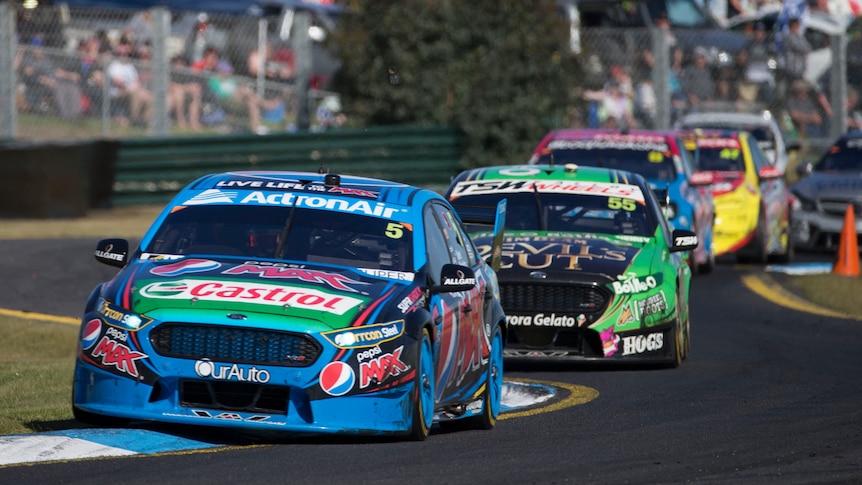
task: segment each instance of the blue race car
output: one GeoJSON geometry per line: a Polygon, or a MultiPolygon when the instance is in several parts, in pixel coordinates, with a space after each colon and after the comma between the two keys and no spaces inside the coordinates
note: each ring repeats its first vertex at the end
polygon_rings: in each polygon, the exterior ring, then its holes
{"type": "Polygon", "coordinates": [[[500,410],[506,325],[495,272],[479,255],[449,202],[435,192],[393,182],[331,174],[287,172],[238,172],[207,175],[188,185],[165,208],[133,252],[125,239],[100,240],[94,254],[98,261],[122,268],[114,278],[97,286],[88,299],[82,321],[74,375],[73,410],[77,420],[98,425],[115,425],[137,420],[289,432],[393,434],[423,441],[434,423],[486,429],[493,427],[500,410]]]}
{"type": "Polygon", "coordinates": [[[672,228],[694,231],[700,243],[687,260],[694,274],[711,272],[715,265],[715,252],[713,246],[713,233],[715,214],[714,204],[710,188],[713,178],[711,173],[696,171],[682,138],[674,131],[635,130],[622,132],[609,130],[575,129],[550,131],[536,147],[529,164],[553,164],[562,166],[569,163],[585,166],[595,166],[633,172],[645,177],[653,190],[668,199],[664,210],[672,228]]]}

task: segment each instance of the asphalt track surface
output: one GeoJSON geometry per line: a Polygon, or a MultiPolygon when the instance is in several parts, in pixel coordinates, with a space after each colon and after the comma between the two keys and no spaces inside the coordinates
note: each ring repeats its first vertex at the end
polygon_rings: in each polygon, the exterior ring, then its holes
{"type": "MultiPolygon", "coordinates": [[[[558,405],[503,417],[492,431],[445,432],[436,428],[427,441],[420,443],[364,438],[243,436],[214,430],[160,429],[220,445],[206,450],[0,467],[0,483],[18,484],[167,483],[600,483],[862,483],[862,321],[806,311],[794,295],[768,294],[770,284],[752,285],[764,272],[764,267],[736,266],[721,261],[713,274],[695,277],[692,287],[692,354],[679,369],[662,369],[507,363],[506,379],[561,383],[560,389],[591,388],[599,395],[581,405],[568,400],[562,391],[558,405]]],[[[0,308],[76,317],[94,283],[114,275],[113,269],[95,262],[92,253],[96,240],[0,241],[0,308]]],[[[769,274],[778,283],[782,275],[769,274]]]]}

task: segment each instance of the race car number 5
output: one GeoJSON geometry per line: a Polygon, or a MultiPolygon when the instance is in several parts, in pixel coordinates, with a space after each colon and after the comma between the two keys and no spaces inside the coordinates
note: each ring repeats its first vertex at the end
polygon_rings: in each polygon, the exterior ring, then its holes
{"type": "Polygon", "coordinates": [[[403,226],[399,223],[388,223],[385,233],[386,236],[393,239],[400,239],[403,235],[403,226]]]}

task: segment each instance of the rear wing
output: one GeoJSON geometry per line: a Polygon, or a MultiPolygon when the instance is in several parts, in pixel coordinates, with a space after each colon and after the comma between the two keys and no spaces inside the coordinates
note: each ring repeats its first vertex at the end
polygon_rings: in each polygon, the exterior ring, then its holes
{"type": "Polygon", "coordinates": [[[489,264],[495,272],[499,270],[501,262],[507,203],[507,199],[503,199],[498,202],[497,207],[485,206],[472,206],[456,205],[454,206],[465,226],[468,226],[468,232],[487,231],[489,226],[493,227],[492,232],[493,236],[492,249],[489,264]]]}

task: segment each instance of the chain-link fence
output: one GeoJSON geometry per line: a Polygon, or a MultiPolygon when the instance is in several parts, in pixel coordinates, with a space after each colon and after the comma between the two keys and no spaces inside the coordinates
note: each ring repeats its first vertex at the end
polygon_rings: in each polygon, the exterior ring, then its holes
{"type": "Polygon", "coordinates": [[[195,11],[170,12],[161,7],[142,11],[113,9],[71,8],[64,4],[27,9],[16,3],[0,2],[0,101],[0,137],[27,139],[62,139],[101,136],[118,137],[233,132],[264,132],[325,128],[340,110],[337,94],[327,91],[328,83],[338,64],[327,52],[315,33],[325,33],[333,24],[322,11],[286,9],[272,16],[217,14],[195,11]]]}
{"type": "Polygon", "coordinates": [[[580,57],[585,70],[584,81],[577,86],[578,95],[584,100],[584,107],[576,122],[587,127],[621,127],[657,129],[671,128],[688,113],[755,113],[776,119],[787,141],[797,141],[801,146],[800,157],[814,158],[847,130],[862,128],[858,95],[860,80],[848,73],[847,34],[811,36],[809,52],[794,57],[787,38],[780,38],[755,23],[749,28],[741,32],[745,41],[741,47],[719,40],[713,31],[679,31],[656,29],[591,28],[580,31],[580,57]]]}
{"type": "MultiPolygon", "coordinates": [[[[0,2],[0,137],[49,140],[101,136],[156,136],[239,131],[265,132],[317,128],[340,121],[338,96],[326,88],[338,65],[314,33],[333,29],[334,19],[314,10],[284,10],[274,15],[219,15],[196,11],[171,12],[161,7],[143,11],[50,6],[28,9],[16,2],[0,2]]],[[[811,51],[802,57],[803,71],[793,70],[787,39],[776,39],[774,31],[751,28],[733,37],[727,31],[647,28],[580,28],[576,45],[586,74],[572,85],[585,102],[576,122],[589,127],[624,125],[665,130],[689,112],[770,112],[788,138],[800,140],[804,151],[816,154],[849,128],[862,126],[856,99],[862,74],[861,45],[850,50],[844,33],[807,36],[811,51]],[[848,70],[848,53],[855,64],[848,70]]]]}

